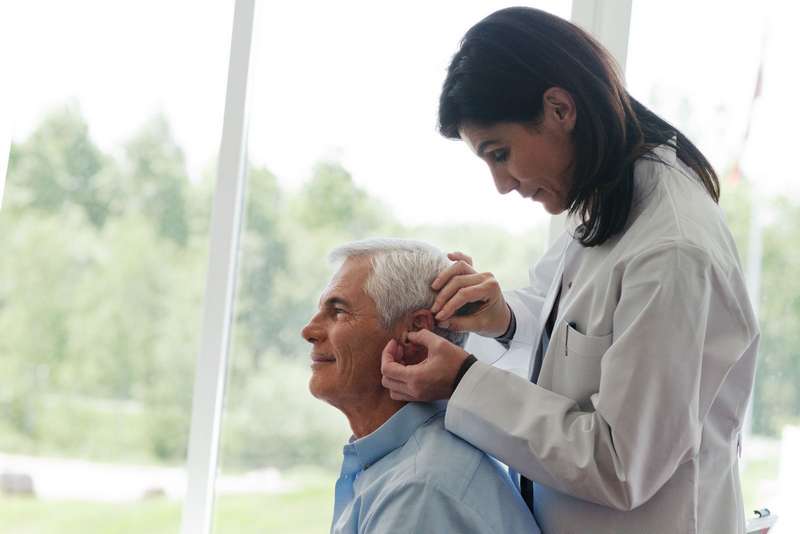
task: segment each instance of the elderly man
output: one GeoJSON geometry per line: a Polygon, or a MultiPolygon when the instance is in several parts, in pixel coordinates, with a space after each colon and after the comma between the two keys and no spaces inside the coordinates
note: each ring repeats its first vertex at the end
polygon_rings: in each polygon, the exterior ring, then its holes
{"type": "Polygon", "coordinates": [[[312,344],[310,393],[343,411],[354,434],[345,448],[341,473],[335,487],[335,503],[331,533],[428,533],[441,534],[539,533],[538,527],[505,470],[486,454],[445,430],[443,422],[446,403],[408,403],[392,399],[382,384],[381,351],[392,338],[400,345],[402,357],[406,362],[417,362],[426,358],[419,348],[405,342],[406,333],[426,329],[463,346],[466,335],[437,329],[429,309],[436,298],[429,284],[450,262],[442,252],[425,243],[396,239],[377,239],[352,243],[333,250],[331,260],[342,264],[319,299],[319,310],[301,332],[304,338],[312,344]]]}

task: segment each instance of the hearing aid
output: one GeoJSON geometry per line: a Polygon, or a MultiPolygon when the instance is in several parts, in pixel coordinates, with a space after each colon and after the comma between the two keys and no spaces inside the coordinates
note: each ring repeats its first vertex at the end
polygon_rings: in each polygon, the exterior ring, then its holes
{"type": "Polygon", "coordinates": [[[479,300],[466,303],[460,307],[455,311],[454,315],[461,317],[471,315],[480,309],[487,301],[485,300],[479,300]]]}

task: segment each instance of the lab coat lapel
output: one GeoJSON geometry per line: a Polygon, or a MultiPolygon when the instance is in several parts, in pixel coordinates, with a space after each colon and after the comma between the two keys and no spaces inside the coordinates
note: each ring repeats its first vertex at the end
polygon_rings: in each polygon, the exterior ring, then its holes
{"type": "MultiPolygon", "coordinates": [[[[546,322],[552,310],[553,305],[561,285],[567,253],[574,240],[570,240],[562,253],[561,258],[550,286],[548,290],[547,297],[539,318],[540,333],[533,348],[533,357],[530,358],[528,372],[527,376],[530,380],[533,372],[541,345],[541,338],[544,333],[546,322]]],[[[542,354],[542,360],[546,354],[542,354]]]]}

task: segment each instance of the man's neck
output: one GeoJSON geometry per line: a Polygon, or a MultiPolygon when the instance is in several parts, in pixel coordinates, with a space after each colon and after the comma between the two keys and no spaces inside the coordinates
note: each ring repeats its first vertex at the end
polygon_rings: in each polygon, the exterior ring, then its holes
{"type": "Polygon", "coordinates": [[[376,430],[382,425],[406,404],[406,402],[391,399],[387,391],[376,398],[364,399],[360,399],[356,406],[341,408],[343,412],[348,419],[354,436],[358,439],[370,434],[376,430]]]}

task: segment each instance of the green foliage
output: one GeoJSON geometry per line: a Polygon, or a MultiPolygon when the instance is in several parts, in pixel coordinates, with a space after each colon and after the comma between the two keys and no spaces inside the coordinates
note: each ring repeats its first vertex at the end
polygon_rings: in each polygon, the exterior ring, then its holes
{"type": "MultiPolygon", "coordinates": [[[[763,228],[760,295],[758,306],[761,335],[759,357],[753,403],[753,433],[779,437],[784,424],[800,424],[800,393],[795,385],[800,382],[800,280],[790,275],[800,267],[800,241],[795,230],[800,222],[800,206],[785,199],[780,199],[762,208],[767,212],[769,223],[763,228]]],[[[743,180],[723,184],[722,205],[742,258],[745,269],[750,268],[747,264],[751,226],[753,184],[743,180]]]]}
{"type": "Polygon", "coordinates": [[[334,229],[347,234],[356,239],[366,236],[370,231],[381,226],[382,215],[380,207],[374,199],[368,197],[366,192],[355,186],[349,173],[338,164],[330,162],[320,162],[315,168],[312,178],[305,187],[297,207],[296,216],[299,223],[310,230],[323,231],[334,229]]]}
{"type": "Polygon", "coordinates": [[[268,355],[259,371],[246,375],[236,374],[232,377],[226,400],[222,448],[223,470],[230,471],[269,467],[288,468],[305,464],[312,464],[335,470],[341,461],[341,448],[350,434],[346,419],[335,409],[311,397],[307,390],[310,371],[307,359],[300,364],[275,355],[268,355]]]}
{"type": "Polygon", "coordinates": [[[117,174],[110,161],[90,139],[88,126],[77,105],[71,104],[50,114],[23,144],[12,146],[9,166],[8,201],[9,209],[31,208],[49,214],[71,205],[80,207],[93,226],[101,228],[110,212],[117,193],[117,174]]]}
{"type": "Polygon", "coordinates": [[[760,324],[762,333],[759,366],[757,373],[753,419],[755,432],[778,436],[785,424],[800,424],[800,390],[796,387],[800,380],[800,278],[793,276],[800,266],[800,246],[796,230],[800,225],[800,205],[782,201],[773,206],[774,221],[764,231],[761,296],[759,306],[760,324]]]}
{"type": "Polygon", "coordinates": [[[185,245],[189,236],[189,227],[187,218],[186,193],[189,183],[185,168],[185,159],[182,151],[175,142],[166,118],[162,115],[157,115],[145,124],[133,138],[127,142],[124,148],[125,159],[122,181],[124,188],[120,202],[123,211],[140,213],[154,223],[160,236],[171,240],[180,245],[185,245]]]}

